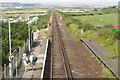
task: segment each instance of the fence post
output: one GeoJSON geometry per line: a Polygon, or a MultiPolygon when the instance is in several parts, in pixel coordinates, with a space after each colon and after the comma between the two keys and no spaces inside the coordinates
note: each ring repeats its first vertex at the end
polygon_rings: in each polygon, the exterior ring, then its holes
{"type": "Polygon", "coordinates": [[[21,47],[19,47],[19,56],[21,53],[21,47]]]}
{"type": "Polygon", "coordinates": [[[27,42],[26,40],[25,47],[25,51],[27,51],[27,44],[26,46],[27,42]]]}
{"type": "Polygon", "coordinates": [[[27,38],[26,47],[26,52],[28,49],[28,40],[27,38]]]}
{"type": "Polygon", "coordinates": [[[27,38],[27,49],[29,49],[29,40],[27,38]]]}
{"type": "Polygon", "coordinates": [[[14,74],[15,62],[15,58],[14,56],[12,63],[13,61],[13,67],[12,70],[13,68],[13,72],[14,74]]]}
{"type": "Polygon", "coordinates": [[[33,47],[33,30],[31,33],[31,47],[33,47]]]}
{"type": "Polygon", "coordinates": [[[33,31],[32,33],[32,48],[33,46],[33,31]]]}
{"type": "Polygon", "coordinates": [[[6,64],[4,64],[4,78],[6,78],[6,64]]]}
{"type": "Polygon", "coordinates": [[[24,52],[26,52],[26,48],[25,41],[24,42],[24,52]]]}
{"type": "Polygon", "coordinates": [[[7,71],[7,78],[9,78],[9,67],[8,65],[6,69],[7,71]]]}

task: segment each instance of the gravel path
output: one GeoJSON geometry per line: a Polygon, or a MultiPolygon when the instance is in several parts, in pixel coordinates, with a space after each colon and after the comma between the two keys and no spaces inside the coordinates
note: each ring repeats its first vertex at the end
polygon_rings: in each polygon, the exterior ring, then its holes
{"type": "Polygon", "coordinates": [[[71,33],[64,27],[64,23],[60,20],[59,21],[59,16],[58,18],[58,22],[62,35],[62,40],[63,40],[66,51],[70,65],[70,66],[72,72],[73,78],[101,78],[102,71],[103,67],[97,63],[96,59],[91,58],[91,56],[94,54],[91,54],[91,53],[85,46],[82,42],[77,42],[77,39],[71,35],[71,33]]]}

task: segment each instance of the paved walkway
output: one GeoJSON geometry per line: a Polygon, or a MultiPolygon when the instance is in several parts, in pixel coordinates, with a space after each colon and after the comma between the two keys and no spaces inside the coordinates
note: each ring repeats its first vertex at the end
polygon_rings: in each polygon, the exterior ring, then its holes
{"type": "Polygon", "coordinates": [[[38,57],[38,59],[36,63],[36,70],[32,70],[32,67],[28,66],[28,70],[26,73],[25,71],[22,77],[23,78],[40,78],[41,76],[42,66],[44,58],[45,51],[46,45],[46,39],[42,39],[42,40],[35,41],[35,47],[32,48],[33,53],[38,57]]]}
{"type": "Polygon", "coordinates": [[[27,66],[28,70],[27,72],[24,72],[24,68],[23,64],[21,65],[18,71],[18,78],[23,78],[21,79],[28,78],[40,78],[41,76],[41,74],[43,63],[45,51],[47,39],[42,39],[34,41],[34,45],[32,49],[32,51],[38,58],[37,62],[36,63],[36,70],[32,70],[32,66],[31,68],[28,64],[28,68],[27,66]]]}
{"type": "Polygon", "coordinates": [[[108,58],[112,52],[106,49],[98,43],[97,42],[93,40],[81,39],[94,53],[108,68],[120,79],[120,74],[118,70],[118,62],[119,62],[117,57],[113,59],[110,59],[108,58]]]}

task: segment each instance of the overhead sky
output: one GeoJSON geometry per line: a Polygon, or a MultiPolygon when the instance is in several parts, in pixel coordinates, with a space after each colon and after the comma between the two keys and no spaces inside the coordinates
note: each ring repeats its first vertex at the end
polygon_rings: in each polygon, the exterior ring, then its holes
{"type": "Polygon", "coordinates": [[[109,2],[118,3],[120,0],[0,0],[0,2],[14,2],[27,3],[62,3],[60,2],[64,3],[62,2],[67,3],[75,3],[84,2],[88,2],[92,3],[96,2],[100,3],[99,2],[101,3],[104,2],[109,2]]]}

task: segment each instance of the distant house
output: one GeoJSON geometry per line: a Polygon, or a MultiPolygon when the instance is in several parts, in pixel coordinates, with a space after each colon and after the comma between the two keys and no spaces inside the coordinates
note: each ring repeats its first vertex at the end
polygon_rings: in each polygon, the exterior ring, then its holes
{"type": "Polygon", "coordinates": [[[14,18],[9,18],[9,20],[14,20],[14,18]]]}
{"type": "Polygon", "coordinates": [[[25,19],[25,21],[29,21],[31,19],[29,17],[25,19]]]}
{"type": "Polygon", "coordinates": [[[89,12],[91,10],[85,9],[83,10],[89,12]]]}
{"type": "Polygon", "coordinates": [[[85,11],[78,11],[82,13],[85,11]]]}
{"type": "Polygon", "coordinates": [[[23,20],[20,16],[20,18],[17,19],[21,21],[23,20]]]}
{"type": "Polygon", "coordinates": [[[0,21],[1,23],[1,21],[6,22],[9,20],[5,18],[1,18],[0,21]]]}

